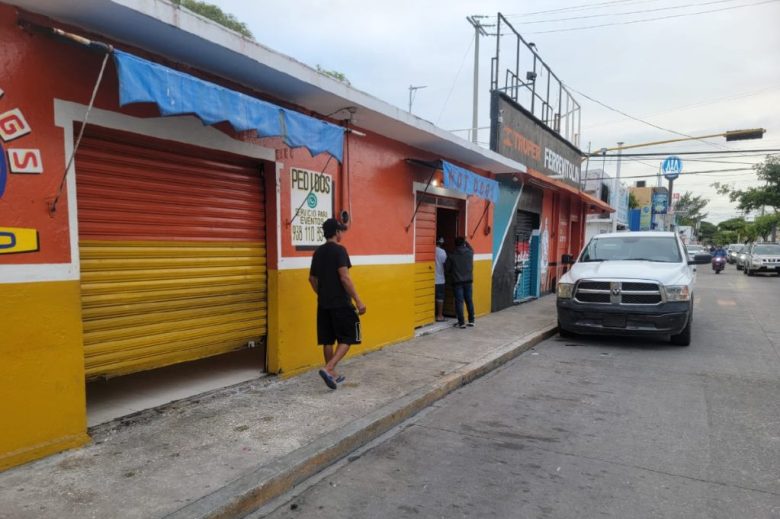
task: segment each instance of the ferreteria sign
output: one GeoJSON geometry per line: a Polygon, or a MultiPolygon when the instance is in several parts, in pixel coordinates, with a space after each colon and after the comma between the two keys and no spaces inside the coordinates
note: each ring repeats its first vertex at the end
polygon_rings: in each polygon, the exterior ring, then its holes
{"type": "Polygon", "coordinates": [[[296,168],[291,168],[290,172],[291,182],[291,222],[292,242],[295,247],[305,247],[318,246],[325,241],[322,228],[322,223],[333,216],[333,184],[332,177],[328,174],[296,168]]]}
{"type": "Polygon", "coordinates": [[[574,146],[545,126],[528,112],[503,93],[493,92],[491,100],[491,141],[490,146],[493,151],[513,159],[546,175],[555,177],[573,185],[580,183],[580,168],[582,153],[574,146]]]}

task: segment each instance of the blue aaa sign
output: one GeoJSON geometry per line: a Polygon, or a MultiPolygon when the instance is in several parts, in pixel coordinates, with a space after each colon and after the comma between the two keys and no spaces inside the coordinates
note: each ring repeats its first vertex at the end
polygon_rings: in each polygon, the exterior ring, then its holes
{"type": "Polygon", "coordinates": [[[675,156],[668,156],[663,162],[661,167],[664,177],[668,180],[674,180],[679,177],[679,176],[682,171],[682,161],[679,157],[675,156]]]}

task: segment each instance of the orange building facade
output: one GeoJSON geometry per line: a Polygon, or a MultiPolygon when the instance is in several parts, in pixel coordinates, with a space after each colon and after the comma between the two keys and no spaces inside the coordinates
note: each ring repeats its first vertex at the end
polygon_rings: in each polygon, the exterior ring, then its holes
{"type": "Polygon", "coordinates": [[[0,470],[88,442],[85,381],[116,376],[204,358],[262,343],[266,350],[266,372],[288,376],[308,370],[323,362],[315,333],[316,297],[308,283],[308,270],[321,219],[349,213],[349,229],[343,242],[351,255],[353,280],[369,311],[363,318],[364,343],[350,353],[361,354],[413,337],[416,329],[434,320],[432,247],[437,236],[465,236],[475,250],[475,305],[478,316],[490,312],[493,206],[487,199],[444,185],[440,160],[453,161],[489,182],[494,173],[454,157],[444,156],[340,119],[328,121],[345,128],[341,160],[326,153],[311,154],[305,146],[290,146],[281,138],[238,130],[223,122],[207,125],[192,115],[163,116],[154,102],[120,106],[116,64],[109,56],[91,109],[90,100],[104,61],[104,54],[52,35],[47,29],[54,26],[117,46],[144,59],[243,94],[272,102],[310,116],[311,112],[283,98],[270,98],[252,90],[160,56],[0,3],[0,60],[4,74],[0,81],[0,142],[3,159],[0,205],[0,313],[5,333],[0,345],[0,388],[4,426],[0,441],[0,470]]]}

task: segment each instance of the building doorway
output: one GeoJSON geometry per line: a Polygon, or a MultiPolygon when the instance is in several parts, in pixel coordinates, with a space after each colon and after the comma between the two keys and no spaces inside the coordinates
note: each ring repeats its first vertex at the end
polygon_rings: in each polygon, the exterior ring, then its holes
{"type": "MultiPolygon", "coordinates": [[[[461,199],[418,193],[417,200],[419,204],[415,220],[415,329],[435,323],[435,266],[434,262],[436,241],[439,236],[445,239],[444,248],[449,255],[453,250],[456,236],[465,236],[465,201],[461,199]]],[[[444,315],[450,317],[455,315],[454,296],[448,282],[445,291],[444,315]]]]}

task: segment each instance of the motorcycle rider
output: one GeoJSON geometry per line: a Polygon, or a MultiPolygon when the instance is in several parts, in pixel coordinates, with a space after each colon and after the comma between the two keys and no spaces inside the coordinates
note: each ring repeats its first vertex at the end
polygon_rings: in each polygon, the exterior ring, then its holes
{"type": "Polygon", "coordinates": [[[727,251],[723,247],[719,245],[713,253],[712,262],[712,267],[716,272],[725,268],[725,264],[727,255],[727,251]]]}

